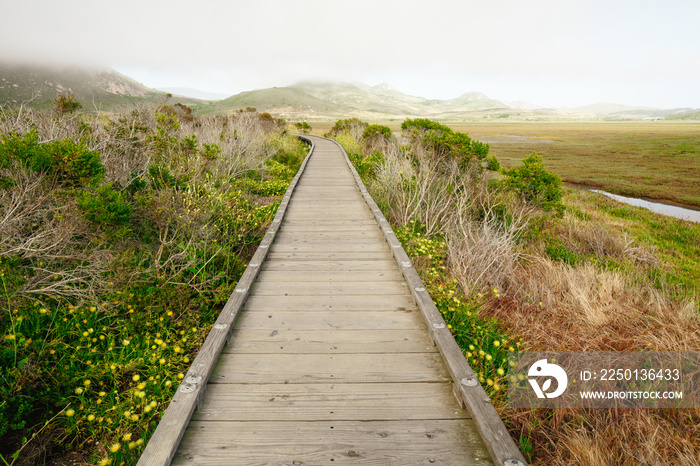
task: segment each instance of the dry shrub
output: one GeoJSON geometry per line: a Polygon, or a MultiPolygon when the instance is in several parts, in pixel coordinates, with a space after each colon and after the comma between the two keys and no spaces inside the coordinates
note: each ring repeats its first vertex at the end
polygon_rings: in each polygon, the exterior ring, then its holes
{"type": "Polygon", "coordinates": [[[407,225],[413,218],[426,227],[426,235],[431,236],[442,232],[454,208],[456,192],[455,188],[460,182],[460,172],[455,160],[449,163],[432,158],[423,150],[417,150],[414,154],[418,162],[413,161],[396,143],[387,143],[383,162],[375,169],[376,177],[369,188],[380,205],[385,206],[385,215],[398,225],[407,225]]]}
{"type": "Polygon", "coordinates": [[[251,169],[261,168],[263,163],[279,151],[279,139],[274,136],[285,130],[278,120],[262,118],[255,112],[241,112],[226,116],[176,119],[184,114],[169,107],[157,109],[150,105],[142,105],[132,108],[119,110],[109,116],[102,116],[71,114],[57,118],[49,112],[36,111],[22,107],[13,111],[0,109],[0,134],[7,134],[13,131],[22,134],[34,129],[38,133],[40,143],[64,139],[84,140],[89,150],[100,152],[100,161],[106,169],[105,180],[117,182],[119,186],[126,187],[138,176],[143,174],[156,157],[152,136],[156,134],[159,123],[155,117],[157,111],[172,118],[173,128],[167,128],[165,134],[180,140],[191,135],[195,135],[199,144],[215,144],[222,150],[215,161],[194,157],[185,157],[179,165],[172,167],[175,174],[203,174],[203,165],[229,177],[236,177],[251,169]]]}
{"type": "Polygon", "coordinates": [[[700,349],[700,322],[697,316],[697,304],[687,300],[672,300],[648,285],[640,285],[636,280],[619,272],[601,270],[589,264],[574,267],[537,256],[515,273],[513,287],[517,279],[517,292],[504,299],[490,302],[488,313],[497,316],[506,326],[514,328],[536,349],[578,351],[637,350],[649,347],[659,351],[700,349]]]}
{"type": "Polygon", "coordinates": [[[448,263],[450,272],[456,277],[460,285],[467,295],[489,288],[507,289],[511,287],[521,254],[521,248],[518,244],[518,237],[527,226],[527,219],[524,207],[514,210],[507,222],[496,210],[497,203],[482,186],[471,184],[463,184],[456,208],[450,218],[450,225],[446,232],[448,251],[448,263]],[[479,212],[479,216],[474,215],[475,211],[479,212]]]}
{"type": "Polygon", "coordinates": [[[106,169],[105,180],[116,182],[118,186],[126,187],[136,178],[145,174],[152,159],[152,153],[147,150],[147,139],[148,131],[155,127],[152,110],[141,105],[130,111],[125,110],[108,119],[96,118],[84,118],[90,128],[89,148],[100,153],[101,162],[106,169]]]}
{"type": "MultiPolygon", "coordinates": [[[[176,179],[183,178],[198,190],[180,192],[169,188],[154,192],[150,204],[142,206],[136,215],[152,224],[157,231],[152,251],[147,252],[151,271],[169,280],[201,260],[194,252],[201,242],[211,238],[209,231],[214,228],[194,191],[207,192],[214,198],[224,195],[233,188],[223,180],[234,178],[252,169],[263,169],[263,163],[289,143],[278,120],[260,116],[255,112],[242,112],[223,117],[175,118],[186,114],[179,108],[171,112],[161,108],[164,118],[159,119],[153,106],[137,106],[108,116],[67,114],[62,116],[21,107],[16,110],[0,109],[0,134],[37,132],[40,143],[69,139],[83,143],[90,151],[97,151],[106,170],[104,181],[123,191],[137,178],[148,179],[149,166],[162,166],[176,179]],[[184,148],[180,145],[188,136],[197,144],[192,148],[184,148]],[[206,152],[204,144],[220,149],[206,152]]],[[[114,258],[100,246],[100,235],[77,207],[73,196],[57,194],[56,187],[47,176],[15,164],[2,169],[0,176],[13,180],[13,185],[0,191],[0,256],[19,257],[31,264],[31,273],[18,295],[38,298],[42,295],[69,296],[85,299],[104,288],[105,272],[114,258]]],[[[136,278],[132,273],[118,279],[126,284],[136,278]]],[[[209,261],[217,254],[217,249],[207,252],[209,261]]],[[[199,289],[207,283],[192,283],[186,284],[199,289]]]]}
{"type": "Polygon", "coordinates": [[[281,147],[272,135],[276,132],[281,134],[282,128],[253,112],[240,112],[225,117],[207,118],[200,117],[197,121],[181,125],[181,135],[194,134],[201,144],[217,144],[221,150],[220,156],[216,163],[216,170],[228,177],[235,177],[251,169],[261,168],[264,162],[275,155],[281,147]]]}
{"type": "Polygon", "coordinates": [[[14,164],[1,173],[14,181],[13,185],[0,191],[0,256],[19,257],[32,264],[32,274],[17,292],[18,296],[37,298],[42,295],[69,296],[84,298],[91,296],[104,285],[102,277],[111,258],[107,252],[97,247],[85,248],[85,241],[89,242],[95,239],[87,222],[74,202],[58,201],[47,188],[45,176],[14,164]]]}
{"type": "Polygon", "coordinates": [[[577,428],[567,425],[562,433],[562,450],[568,453],[568,458],[555,459],[550,464],[560,465],[569,464],[573,461],[583,466],[606,465],[699,465],[697,438],[700,438],[700,410],[683,410],[682,414],[672,410],[612,410],[588,413],[588,428],[577,428]]]}
{"type": "Polygon", "coordinates": [[[57,116],[51,112],[47,112],[38,110],[30,109],[23,106],[13,110],[0,109],[0,134],[8,134],[11,132],[16,132],[22,134],[26,133],[33,129],[37,131],[40,142],[49,142],[69,138],[77,141],[84,133],[81,123],[82,116],[78,114],[68,114],[57,116]]]}
{"type": "MultiPolygon", "coordinates": [[[[201,271],[217,254],[220,248],[214,247],[204,252],[209,254],[204,264],[196,266],[199,270],[185,283],[178,282],[178,278],[183,270],[191,269],[201,262],[201,258],[197,257],[195,252],[202,243],[210,242],[214,237],[214,226],[209,222],[211,215],[206,208],[197,208],[196,202],[203,203],[190,192],[182,192],[172,189],[164,189],[151,192],[148,203],[141,205],[137,213],[155,232],[155,240],[145,252],[149,265],[139,267],[138,274],[153,274],[172,284],[184,284],[200,291],[205,288],[208,283],[217,280],[219,276],[211,276],[205,281],[198,280],[201,271]]],[[[132,282],[137,277],[131,277],[132,282]]]]}

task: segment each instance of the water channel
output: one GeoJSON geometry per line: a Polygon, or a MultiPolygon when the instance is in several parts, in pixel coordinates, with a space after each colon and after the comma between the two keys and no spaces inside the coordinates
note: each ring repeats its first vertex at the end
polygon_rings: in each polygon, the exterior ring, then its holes
{"type": "Polygon", "coordinates": [[[693,222],[700,223],[700,209],[681,207],[675,205],[622,196],[614,194],[601,190],[589,188],[584,188],[590,191],[602,194],[613,199],[630,205],[642,207],[657,213],[693,222]]]}

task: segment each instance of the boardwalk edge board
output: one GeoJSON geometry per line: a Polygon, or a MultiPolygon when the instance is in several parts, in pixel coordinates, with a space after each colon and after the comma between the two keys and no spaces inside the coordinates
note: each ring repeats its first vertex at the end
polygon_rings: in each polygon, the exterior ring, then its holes
{"type": "MultiPolygon", "coordinates": [[[[459,403],[469,411],[495,465],[506,466],[523,466],[528,463],[515,444],[501,419],[460,349],[410,260],[385,217],[371,196],[341,145],[335,141],[328,139],[336,144],[342,152],[360,191],[378,223],[407,282],[416,303],[425,319],[431,339],[443,357],[453,382],[453,391],[459,403]]],[[[312,138],[302,138],[311,142],[312,138]]]]}
{"type": "Polygon", "coordinates": [[[220,354],[231,336],[233,325],[248,296],[251,286],[257,277],[264,261],[275,238],[294,190],[316,146],[311,138],[300,138],[311,146],[309,151],[296,175],[290,184],[281,202],[276,214],[263,239],[233,292],[206,338],[198,354],[177,390],[138,462],[137,466],[166,466],[170,464],[190,420],[196,408],[203,399],[207,383],[220,354]]]}

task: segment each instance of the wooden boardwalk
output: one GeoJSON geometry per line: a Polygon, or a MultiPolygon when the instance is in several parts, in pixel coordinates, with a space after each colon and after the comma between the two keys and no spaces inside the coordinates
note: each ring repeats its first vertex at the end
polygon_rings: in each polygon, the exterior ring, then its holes
{"type": "MultiPolygon", "coordinates": [[[[262,243],[261,261],[250,264],[257,269],[247,288],[243,278],[232,300],[222,314],[239,305],[241,312],[231,312],[236,323],[227,333],[221,354],[203,355],[217,364],[202,376],[197,375],[197,360],[167,411],[189,411],[190,418],[181,440],[167,447],[176,432],[167,412],[139,464],[166,464],[173,455],[172,464],[267,465],[371,464],[376,465],[449,464],[479,465],[496,463],[514,465],[524,462],[502,426],[486,427],[471,416],[477,411],[459,406],[463,400],[454,384],[455,369],[444,361],[445,350],[433,344],[435,328],[445,329],[438,324],[428,326],[415,292],[425,290],[408,283],[402,271],[408,264],[396,259],[397,240],[387,241],[388,226],[376,207],[367,204],[366,195],[336,143],[313,137],[315,147],[293,191],[271,231],[274,238],[262,243]],[[185,409],[187,392],[200,392],[197,410],[185,409]]],[[[479,402],[495,413],[478,389],[479,402]]],[[[224,330],[226,324],[220,319],[215,327],[224,330]]]]}

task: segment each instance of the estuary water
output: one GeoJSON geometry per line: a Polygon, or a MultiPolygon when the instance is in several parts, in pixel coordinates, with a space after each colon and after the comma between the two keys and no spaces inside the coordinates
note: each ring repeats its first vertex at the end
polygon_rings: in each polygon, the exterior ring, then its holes
{"type": "Polygon", "coordinates": [[[621,202],[631,205],[645,208],[654,212],[684,220],[700,223],[700,210],[695,210],[691,208],[680,207],[675,205],[656,202],[635,198],[622,196],[595,189],[588,189],[589,191],[599,193],[621,202]]]}

